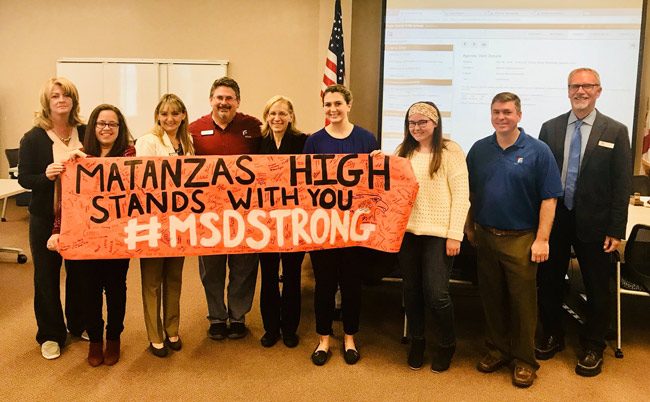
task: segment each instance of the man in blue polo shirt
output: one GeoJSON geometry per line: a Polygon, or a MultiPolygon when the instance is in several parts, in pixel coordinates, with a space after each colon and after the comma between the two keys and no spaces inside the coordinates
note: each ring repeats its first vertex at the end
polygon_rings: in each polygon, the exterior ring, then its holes
{"type": "Polygon", "coordinates": [[[469,240],[477,246],[479,288],[486,318],[488,353],[477,365],[478,371],[490,373],[513,361],[513,385],[527,387],[533,384],[539,366],[535,358],[534,339],[537,316],[536,293],[536,278],[537,264],[549,258],[549,237],[554,217],[557,198],[562,195],[562,186],[558,168],[549,147],[540,141],[527,135],[518,125],[522,116],[520,98],[512,93],[504,92],[496,95],[491,102],[491,121],[496,133],[476,142],[468,153],[467,160],[472,204],[466,229],[469,240]]]}

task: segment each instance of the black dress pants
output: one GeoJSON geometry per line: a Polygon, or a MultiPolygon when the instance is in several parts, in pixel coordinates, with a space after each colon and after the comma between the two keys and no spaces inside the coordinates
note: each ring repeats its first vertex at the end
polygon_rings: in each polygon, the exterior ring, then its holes
{"type": "Polygon", "coordinates": [[[60,294],[60,269],[62,262],[62,257],[56,252],[48,250],[46,244],[52,233],[53,217],[45,217],[31,214],[29,224],[29,237],[34,269],[34,306],[37,329],[36,340],[40,344],[46,341],[56,341],[62,348],[65,344],[68,329],[72,334],[80,336],[84,329],[81,295],[82,289],[79,278],[69,271],[67,261],[66,262],[65,321],[60,294]]]}
{"type": "Polygon", "coordinates": [[[609,283],[612,270],[612,255],[603,251],[603,241],[585,242],[577,238],[574,211],[568,211],[563,204],[557,207],[554,223],[549,242],[550,252],[548,261],[539,265],[538,274],[538,299],[541,324],[545,335],[551,335],[561,338],[565,337],[562,319],[565,313],[562,307],[564,294],[564,283],[568,268],[570,257],[571,246],[573,246],[580,268],[585,288],[587,298],[586,321],[581,334],[583,345],[586,349],[602,352],[606,348],[605,337],[609,326],[611,297],[609,283]]]}
{"type": "Polygon", "coordinates": [[[284,334],[295,334],[299,325],[301,308],[301,267],[305,252],[296,252],[294,253],[259,253],[261,269],[261,281],[260,306],[264,328],[266,332],[278,335],[280,331],[284,334]],[[280,291],[279,273],[280,261],[282,262],[282,290],[280,291]]]}
{"type": "Polygon", "coordinates": [[[361,306],[361,299],[363,270],[361,258],[363,254],[363,249],[359,247],[349,247],[345,248],[315,251],[310,252],[315,281],[314,304],[316,320],[316,330],[319,335],[330,335],[332,331],[332,324],[335,312],[335,295],[339,287],[341,292],[341,305],[343,326],[345,334],[354,335],[359,331],[359,321],[361,306]]]}
{"type": "Polygon", "coordinates": [[[69,261],[70,268],[80,277],[83,284],[84,291],[82,295],[84,303],[84,319],[89,337],[91,342],[99,342],[103,340],[104,324],[102,311],[104,292],[106,296],[107,312],[106,340],[119,340],[124,327],[124,323],[126,300],[126,277],[129,265],[129,259],[115,259],[113,260],[87,260],[69,261]]]}

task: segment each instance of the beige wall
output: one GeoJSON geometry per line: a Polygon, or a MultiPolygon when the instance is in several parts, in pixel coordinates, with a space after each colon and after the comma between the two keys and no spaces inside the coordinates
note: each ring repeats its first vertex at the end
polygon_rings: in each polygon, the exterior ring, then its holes
{"type": "MultiPolygon", "coordinates": [[[[0,149],[17,147],[22,134],[31,128],[33,113],[38,107],[38,93],[43,82],[56,73],[56,59],[63,57],[113,57],[136,58],[229,59],[229,74],[239,82],[242,89],[241,111],[259,116],[266,100],[277,93],[287,95],[295,101],[299,126],[303,131],[312,132],[322,126],[323,118],[318,95],[325,56],[325,51],[331,28],[334,0],[277,0],[273,1],[249,0],[232,1],[220,0],[189,0],[183,3],[167,0],[114,0],[110,2],[98,0],[68,0],[56,3],[33,0],[1,0],[0,5],[0,77],[0,149]]],[[[381,18],[381,0],[342,0],[348,81],[355,97],[351,115],[352,121],[373,131],[377,131],[381,18]]],[[[650,52],[645,53],[640,97],[641,107],[634,168],[638,170],[641,139],[649,93],[646,89],[649,79],[650,52]]],[[[6,177],[7,162],[2,150],[0,158],[0,177],[6,177]]],[[[206,113],[210,110],[206,95],[206,113]]],[[[646,44],[650,42],[646,28],[646,44]]]]}
{"type": "MultiPolygon", "coordinates": [[[[270,1],[242,0],[238,1],[192,0],[185,2],[165,0],[67,0],[63,2],[46,2],[35,0],[1,0],[0,5],[0,76],[4,77],[0,82],[0,177],[6,177],[7,165],[3,149],[18,147],[21,136],[32,126],[33,114],[38,108],[38,94],[43,83],[56,73],[56,59],[63,57],[84,57],[214,59],[229,61],[229,75],[238,81],[242,90],[241,111],[260,117],[265,100],[276,94],[283,94],[294,99],[299,127],[304,131],[313,132],[322,126],[323,120],[319,97],[320,85],[333,14],[333,0],[278,0],[270,1]]],[[[349,48],[351,0],[343,0],[346,41],[349,48]]],[[[209,112],[208,91],[206,87],[205,113],[209,112]]]]}

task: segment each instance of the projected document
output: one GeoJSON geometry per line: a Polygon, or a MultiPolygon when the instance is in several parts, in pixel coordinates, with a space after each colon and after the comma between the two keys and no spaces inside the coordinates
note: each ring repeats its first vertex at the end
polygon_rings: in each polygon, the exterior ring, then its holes
{"type": "Polygon", "coordinates": [[[567,91],[567,75],[576,67],[592,67],[600,72],[603,91],[596,106],[606,114],[626,124],[631,132],[634,119],[640,41],[641,1],[632,2],[639,7],[596,9],[457,9],[400,8],[400,2],[389,0],[387,4],[383,74],[382,149],[391,153],[403,138],[405,112],[411,103],[422,100],[434,101],[441,111],[444,135],[459,142],[466,153],[476,140],[492,133],[489,109],[491,99],[497,92],[510,91],[519,95],[522,100],[523,116],[521,126],[530,134],[536,137],[543,122],[570,109],[567,91]]]}

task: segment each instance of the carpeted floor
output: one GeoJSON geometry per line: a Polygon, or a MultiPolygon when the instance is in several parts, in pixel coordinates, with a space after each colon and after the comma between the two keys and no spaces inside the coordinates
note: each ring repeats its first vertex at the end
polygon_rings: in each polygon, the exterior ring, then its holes
{"type": "Polygon", "coordinates": [[[411,371],[405,364],[407,346],[400,343],[402,331],[401,292],[399,283],[386,283],[365,287],[361,330],[357,340],[363,358],[356,366],[346,366],[341,354],[342,332],[340,323],[335,323],[335,341],[331,360],[323,367],[315,367],[308,359],[317,342],[313,314],[313,279],[308,260],[303,266],[303,310],[299,334],[302,342],[296,349],[288,349],[281,342],[269,350],[260,346],[259,339],[263,333],[257,296],[252,311],[247,318],[252,334],[241,340],[214,341],[207,338],[206,304],[195,257],[188,258],[185,265],[181,309],[181,332],[184,348],[164,360],[147,353],[148,346],[142,314],[138,260],[132,261],[128,277],[128,299],[121,361],[115,366],[92,368],[86,363],[87,342],[74,340],[65,348],[61,357],[52,361],[44,360],[34,339],[36,328],[33,312],[32,266],[27,237],[28,212],[10,201],[7,212],[7,222],[0,223],[0,245],[24,247],[29,258],[28,264],[18,265],[12,255],[0,253],[0,327],[4,328],[0,351],[0,400],[225,400],[296,401],[319,400],[359,401],[364,400],[444,401],[573,400],[624,401],[646,400],[650,388],[643,362],[650,360],[650,325],[648,318],[650,298],[627,297],[624,301],[624,359],[615,359],[612,348],[607,348],[603,373],[596,378],[583,378],[574,374],[577,339],[577,323],[571,320],[567,349],[552,360],[541,363],[537,381],[530,389],[517,389],[511,385],[511,376],[507,368],[492,374],[481,374],[473,368],[483,353],[482,316],[480,301],[473,288],[453,286],[458,340],[457,352],[450,371],[435,375],[426,366],[420,371],[411,371]]]}

